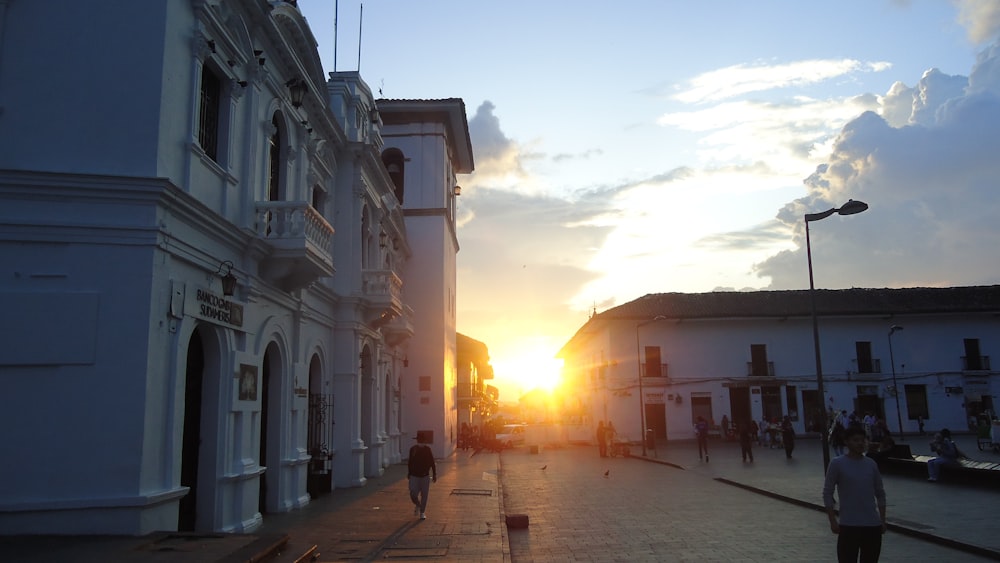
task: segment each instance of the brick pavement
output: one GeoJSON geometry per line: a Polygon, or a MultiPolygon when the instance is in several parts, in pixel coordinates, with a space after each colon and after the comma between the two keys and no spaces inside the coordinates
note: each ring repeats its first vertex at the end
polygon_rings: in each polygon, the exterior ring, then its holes
{"type": "Polygon", "coordinates": [[[502,525],[499,481],[497,477],[498,454],[482,452],[476,456],[466,452],[459,452],[445,460],[437,460],[438,481],[431,485],[426,520],[420,521],[413,514],[413,506],[409,499],[405,465],[391,466],[380,480],[381,486],[377,491],[365,491],[368,487],[347,490],[359,498],[348,503],[337,498],[337,491],[325,498],[321,497],[302,510],[285,514],[269,516],[261,532],[287,532],[290,538],[287,549],[271,562],[291,563],[312,545],[316,545],[320,561],[367,561],[403,558],[430,560],[470,561],[504,561],[506,528],[502,525]]]}
{"type": "Polygon", "coordinates": [[[264,525],[253,534],[239,535],[213,534],[155,534],[144,537],[0,537],[0,561],[7,563],[57,562],[62,563],[243,563],[268,555],[267,562],[291,563],[315,546],[321,562],[408,558],[424,560],[479,561],[508,561],[498,478],[498,454],[460,452],[445,460],[438,460],[438,481],[431,485],[426,521],[415,518],[408,494],[405,465],[390,466],[383,476],[369,480],[365,487],[341,489],[315,499],[303,509],[287,513],[266,515],[264,525]],[[281,552],[273,556],[273,545],[283,538],[288,540],[281,552]]]}
{"type": "MultiPolygon", "coordinates": [[[[506,511],[527,513],[532,521],[528,530],[509,532],[511,561],[833,561],[836,537],[830,533],[826,517],[822,512],[722,483],[717,478],[772,488],[819,504],[823,473],[818,441],[802,440],[790,462],[780,450],[757,450],[754,465],[741,463],[738,448],[733,443],[712,442],[711,463],[699,462],[694,443],[682,443],[660,448],[656,455],[675,466],[618,458],[600,459],[595,448],[579,447],[543,451],[535,456],[519,450],[505,452],[500,459],[506,511]]],[[[982,545],[989,545],[995,532],[977,507],[995,506],[993,492],[953,485],[931,485],[920,479],[887,476],[890,521],[930,530],[944,537],[965,537],[982,545]],[[907,505],[917,497],[922,505],[957,505],[961,518],[929,508],[912,508],[907,505]],[[970,504],[976,496],[984,499],[970,504]]],[[[885,538],[882,561],[923,561],[935,559],[973,561],[990,559],[890,531],[885,538]]]]}
{"type": "MultiPolygon", "coordinates": [[[[292,563],[315,544],[319,562],[394,559],[482,561],[831,561],[836,539],[828,530],[825,515],[818,510],[822,473],[818,440],[800,440],[792,460],[786,460],[782,450],[756,449],[754,465],[741,463],[736,444],[711,441],[711,463],[698,461],[696,446],[691,442],[670,443],[649,454],[657,463],[635,458],[598,458],[595,447],[542,448],[537,454],[526,448],[470,456],[465,451],[439,462],[439,481],[432,487],[426,522],[414,519],[406,490],[405,465],[394,466],[362,488],[340,489],[313,501],[303,510],[267,516],[263,528],[254,534],[183,537],[167,534],[141,538],[0,538],[0,561],[18,563],[23,561],[185,563],[247,561],[287,535],[288,544],[271,562],[292,563]],[[504,513],[526,513],[531,520],[528,530],[507,530],[503,523],[504,513]]],[[[886,475],[890,522],[896,530],[909,529],[985,550],[1000,550],[1000,539],[983,515],[999,504],[1000,491],[946,483],[930,484],[918,478],[886,475]]],[[[885,537],[882,561],[988,560],[983,557],[891,531],[885,537]]],[[[974,439],[959,437],[961,447],[978,459],[1000,459],[998,454],[976,451],[974,439]]],[[[909,439],[915,453],[924,452],[926,439],[909,439]]]]}

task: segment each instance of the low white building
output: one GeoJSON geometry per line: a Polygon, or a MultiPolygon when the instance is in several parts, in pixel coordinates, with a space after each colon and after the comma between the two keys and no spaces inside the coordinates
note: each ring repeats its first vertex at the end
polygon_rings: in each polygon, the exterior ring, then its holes
{"type": "Polygon", "coordinates": [[[984,412],[996,413],[994,399],[1000,388],[989,357],[1000,345],[1000,286],[937,288],[817,290],[816,295],[824,393],[820,396],[809,291],[720,292],[696,294],[651,294],[593,316],[560,351],[568,408],[585,416],[584,426],[594,428],[599,420],[611,420],[621,435],[633,441],[641,440],[643,424],[658,440],[693,439],[693,423],[699,415],[719,426],[724,416],[731,421],[791,418],[798,434],[818,433],[823,409],[869,412],[885,419],[891,432],[917,433],[921,417],[927,429],[968,430],[968,418],[984,412]]]}
{"type": "Polygon", "coordinates": [[[454,449],[455,339],[455,174],[472,171],[472,155],[462,100],[386,102],[383,111],[357,72],[323,74],[314,37],[294,2],[246,0],[144,0],[140,2],[78,2],[66,0],[0,2],[0,293],[5,319],[0,350],[0,444],[0,533],[141,534],[156,530],[253,531],[272,513],[297,509],[333,487],[359,486],[401,460],[417,430],[433,430],[440,456],[454,449]],[[426,376],[437,396],[424,405],[421,383],[426,376]]]}

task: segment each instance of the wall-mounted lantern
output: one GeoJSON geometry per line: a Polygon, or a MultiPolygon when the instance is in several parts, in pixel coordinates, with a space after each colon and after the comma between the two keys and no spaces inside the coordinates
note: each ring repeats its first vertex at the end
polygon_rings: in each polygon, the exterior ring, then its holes
{"type": "Polygon", "coordinates": [[[236,276],[232,274],[233,262],[226,260],[220,263],[219,268],[216,274],[220,276],[224,296],[233,296],[238,282],[236,276]],[[224,269],[226,273],[222,273],[224,269]]]}

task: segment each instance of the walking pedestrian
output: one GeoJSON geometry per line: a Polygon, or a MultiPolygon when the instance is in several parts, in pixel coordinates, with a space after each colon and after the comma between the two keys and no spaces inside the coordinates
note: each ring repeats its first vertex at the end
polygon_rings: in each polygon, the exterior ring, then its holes
{"type": "Polygon", "coordinates": [[[752,448],[753,443],[756,439],[757,432],[755,428],[757,423],[753,420],[748,421],[745,420],[737,424],[737,431],[740,443],[742,458],[745,463],[748,459],[752,463],[754,458],[752,448]]]}
{"type": "Polygon", "coordinates": [[[786,454],[786,458],[790,459],[795,446],[795,431],[790,416],[785,415],[783,419],[781,427],[782,433],[782,441],[786,454]]]}
{"type": "Polygon", "coordinates": [[[699,452],[699,459],[702,459],[707,462],[709,461],[708,456],[708,434],[709,424],[702,416],[698,416],[695,424],[695,428],[699,452]]]}
{"type": "Polygon", "coordinates": [[[830,433],[830,443],[836,456],[844,455],[846,433],[846,429],[838,419],[834,423],[830,433]]]}
{"type": "Polygon", "coordinates": [[[886,530],[886,494],[876,461],[864,455],[866,444],[864,428],[857,426],[844,430],[848,452],[831,460],[826,475],[822,494],[832,533],[838,534],[837,555],[838,563],[876,563],[881,553],[882,536],[886,530]],[[839,521],[835,510],[834,489],[839,499],[839,521]]]}
{"type": "Polygon", "coordinates": [[[414,514],[422,520],[426,520],[426,509],[431,482],[436,482],[436,465],[432,450],[426,443],[426,439],[424,433],[418,432],[417,437],[417,443],[410,448],[408,462],[409,494],[414,507],[414,514]]]}
{"type": "Polygon", "coordinates": [[[596,438],[598,443],[599,449],[599,454],[601,458],[607,457],[607,432],[604,426],[603,421],[599,421],[596,432],[596,438]]]}

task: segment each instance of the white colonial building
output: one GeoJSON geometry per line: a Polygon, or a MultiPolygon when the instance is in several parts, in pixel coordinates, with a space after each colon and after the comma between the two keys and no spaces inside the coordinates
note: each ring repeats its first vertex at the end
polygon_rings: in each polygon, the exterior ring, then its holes
{"type": "Polygon", "coordinates": [[[360,486],[403,458],[417,430],[433,431],[437,455],[449,455],[455,446],[455,222],[456,175],[473,170],[472,152],[462,100],[376,101],[357,72],[323,74],[314,38],[294,2],[254,0],[144,0],[140,2],[78,2],[67,0],[9,0],[0,4],[0,305],[6,316],[0,349],[0,444],[0,533],[145,533],[156,530],[253,531],[269,513],[293,510],[335,487],[360,486]]]}
{"type": "Polygon", "coordinates": [[[995,396],[1000,390],[989,356],[1000,348],[1000,286],[941,288],[817,290],[816,294],[824,393],[819,393],[809,291],[720,292],[697,294],[651,294],[593,316],[559,352],[564,362],[564,389],[576,395],[568,400],[569,412],[582,413],[584,425],[594,428],[599,420],[612,420],[620,434],[633,441],[641,440],[643,421],[659,440],[694,438],[693,423],[699,415],[719,425],[724,416],[731,421],[791,418],[798,433],[818,433],[823,409],[870,412],[886,419],[890,431],[918,432],[918,418],[924,419],[927,429],[968,430],[967,419],[985,412],[995,414],[995,396]]]}

